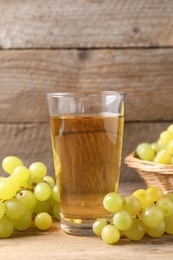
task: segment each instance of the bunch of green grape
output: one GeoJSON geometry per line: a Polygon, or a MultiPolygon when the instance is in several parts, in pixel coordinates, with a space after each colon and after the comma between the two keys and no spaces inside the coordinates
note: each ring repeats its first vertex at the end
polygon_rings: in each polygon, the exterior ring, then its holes
{"type": "Polygon", "coordinates": [[[165,131],[161,132],[158,140],[157,141],[150,144],[148,143],[142,143],[137,146],[136,150],[136,154],[139,158],[143,160],[150,161],[160,164],[173,164],[173,124],[171,124],[165,131]]]}
{"type": "Polygon", "coordinates": [[[164,233],[173,234],[173,193],[169,193],[164,195],[161,189],[155,186],[152,186],[146,189],[138,189],[128,196],[124,197],[117,193],[113,192],[106,195],[103,200],[103,206],[108,212],[112,213],[112,217],[110,219],[102,218],[97,218],[93,224],[93,230],[96,235],[101,237],[105,243],[110,244],[114,244],[118,242],[121,237],[126,237],[131,240],[136,241],[141,240],[144,236],[146,234],[151,237],[158,238],[156,237],[161,237],[164,233]]]}
{"type": "Polygon", "coordinates": [[[39,162],[35,162],[30,165],[29,168],[25,167],[22,161],[18,157],[14,156],[9,156],[4,158],[2,162],[2,167],[6,173],[8,173],[7,177],[0,177],[0,238],[5,238],[9,237],[13,234],[14,230],[23,231],[28,229],[32,225],[33,221],[35,225],[39,230],[47,230],[52,224],[52,217],[55,216],[59,221],[59,203],[58,196],[57,187],[52,177],[47,175],[47,169],[44,163],[39,162]]]}

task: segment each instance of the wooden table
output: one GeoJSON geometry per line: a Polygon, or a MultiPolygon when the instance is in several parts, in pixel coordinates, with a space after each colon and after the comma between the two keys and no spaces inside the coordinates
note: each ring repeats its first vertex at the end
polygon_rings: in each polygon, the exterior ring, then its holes
{"type": "MultiPolygon", "coordinates": [[[[163,237],[156,239],[152,239],[147,236],[138,242],[133,242],[125,238],[121,239],[115,246],[106,245],[99,237],[82,237],[67,235],[60,228],[59,223],[54,223],[52,227],[47,232],[39,232],[35,227],[22,234],[17,233],[12,237],[8,239],[0,239],[0,259],[5,260],[13,259],[14,260],[24,259],[37,260],[59,259],[78,260],[94,259],[105,260],[113,259],[122,260],[129,260],[140,259],[151,260],[155,259],[159,260],[172,259],[173,255],[173,236],[169,235],[164,235],[163,237]]],[[[128,191],[133,190],[136,184],[128,184],[124,185],[120,185],[120,193],[126,194],[128,191]]],[[[139,186],[143,188],[143,185],[139,186]]]]}

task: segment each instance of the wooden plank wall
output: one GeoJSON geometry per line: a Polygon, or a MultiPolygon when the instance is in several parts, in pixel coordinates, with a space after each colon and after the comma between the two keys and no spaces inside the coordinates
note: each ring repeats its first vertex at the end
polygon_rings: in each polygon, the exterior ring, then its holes
{"type": "Polygon", "coordinates": [[[126,115],[122,162],[121,181],[140,180],[133,170],[128,169],[123,163],[124,157],[134,149],[139,142],[157,140],[160,131],[164,130],[173,120],[173,1],[168,0],[56,0],[0,0],[0,161],[5,155],[14,154],[21,157],[27,165],[36,160],[40,160],[46,163],[50,174],[54,175],[49,129],[48,113],[46,99],[46,92],[93,90],[113,90],[126,91],[126,115]]]}

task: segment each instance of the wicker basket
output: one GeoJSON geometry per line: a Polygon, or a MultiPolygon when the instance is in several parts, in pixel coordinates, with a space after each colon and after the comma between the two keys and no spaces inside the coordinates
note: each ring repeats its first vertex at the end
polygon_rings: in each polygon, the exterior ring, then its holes
{"type": "Polygon", "coordinates": [[[136,169],[138,173],[144,181],[145,182],[147,186],[152,186],[152,185],[160,187],[164,193],[171,192],[173,192],[173,165],[167,165],[159,164],[152,162],[141,160],[135,157],[135,153],[133,152],[125,158],[125,162],[129,167],[134,168],[136,169]]]}

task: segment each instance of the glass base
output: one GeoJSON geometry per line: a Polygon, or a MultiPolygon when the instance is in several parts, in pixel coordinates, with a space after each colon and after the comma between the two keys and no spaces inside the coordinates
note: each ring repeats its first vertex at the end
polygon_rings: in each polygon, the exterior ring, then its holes
{"type": "Polygon", "coordinates": [[[60,221],[62,230],[71,235],[84,236],[95,236],[94,232],[93,231],[92,227],[94,220],[89,220],[77,219],[63,218],[63,216],[61,216],[61,220],[60,221]]]}

